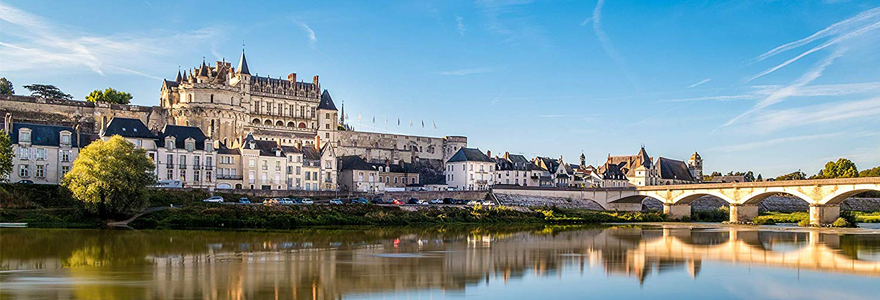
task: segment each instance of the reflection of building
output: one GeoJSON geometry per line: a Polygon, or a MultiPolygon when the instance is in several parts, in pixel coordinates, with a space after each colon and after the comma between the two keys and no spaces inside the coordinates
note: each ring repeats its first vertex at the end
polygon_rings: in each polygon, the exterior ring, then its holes
{"type": "Polygon", "coordinates": [[[337,299],[367,293],[403,293],[422,290],[462,291],[480,282],[523,277],[528,274],[564,276],[576,266],[601,270],[609,275],[630,277],[642,282],[657,276],[684,272],[693,277],[699,276],[704,261],[721,261],[744,267],[765,266],[880,277],[880,263],[875,258],[880,251],[875,236],[812,232],[777,232],[730,229],[651,228],[571,229],[548,227],[541,231],[495,231],[483,228],[430,230],[404,228],[355,230],[344,234],[311,230],[288,232],[209,232],[149,231],[134,235],[123,232],[9,230],[0,235],[0,244],[17,246],[0,248],[0,270],[41,270],[48,276],[68,276],[72,280],[59,280],[59,288],[44,288],[46,283],[25,280],[34,272],[9,272],[4,275],[0,298],[123,298],[176,299],[180,298],[289,299],[337,299]],[[86,287],[104,292],[103,297],[64,294],[86,287]],[[78,285],[86,277],[90,284],[78,285]]]}

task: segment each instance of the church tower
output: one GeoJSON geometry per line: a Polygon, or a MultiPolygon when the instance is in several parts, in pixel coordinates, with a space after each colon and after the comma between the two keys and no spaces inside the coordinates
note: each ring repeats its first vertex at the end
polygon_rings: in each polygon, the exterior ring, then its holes
{"type": "Polygon", "coordinates": [[[695,181],[702,181],[703,171],[703,162],[701,156],[695,151],[694,153],[688,161],[688,166],[691,172],[691,174],[695,181]]]}

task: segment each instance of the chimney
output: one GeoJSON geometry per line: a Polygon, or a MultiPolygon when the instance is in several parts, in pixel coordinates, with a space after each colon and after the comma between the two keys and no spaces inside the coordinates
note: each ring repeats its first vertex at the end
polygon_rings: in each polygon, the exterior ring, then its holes
{"type": "Polygon", "coordinates": [[[313,83],[316,87],[318,85],[319,81],[319,76],[317,75],[316,74],[313,78],[313,83]]]}
{"type": "Polygon", "coordinates": [[[298,139],[295,143],[295,147],[300,150],[302,149],[302,142],[299,140],[298,139]]]}
{"type": "Polygon", "coordinates": [[[491,151],[489,150],[487,150],[487,156],[490,158],[492,158],[491,153],[491,151]]]}
{"type": "Polygon", "coordinates": [[[7,113],[4,120],[5,124],[4,123],[5,127],[4,130],[7,135],[10,135],[13,127],[13,116],[11,113],[7,113]]]}
{"type": "Polygon", "coordinates": [[[316,150],[320,150],[321,146],[321,140],[320,135],[316,135],[315,138],[315,148],[316,150]]]}
{"type": "Polygon", "coordinates": [[[291,83],[296,83],[297,74],[295,73],[290,73],[288,76],[288,81],[293,82],[291,83]]]}

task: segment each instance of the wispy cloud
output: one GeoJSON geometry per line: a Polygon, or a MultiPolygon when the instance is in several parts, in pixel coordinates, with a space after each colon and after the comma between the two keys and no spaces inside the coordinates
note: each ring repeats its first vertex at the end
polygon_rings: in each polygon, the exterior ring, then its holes
{"type": "MultiPolygon", "coordinates": [[[[588,19],[592,21],[593,30],[606,54],[612,59],[625,74],[631,83],[638,92],[640,90],[633,75],[629,71],[624,60],[616,50],[611,40],[602,27],[602,10],[605,0],[599,0],[593,11],[592,17],[588,19]]],[[[585,20],[582,24],[583,25],[587,24],[585,20]]]]}
{"type": "Polygon", "coordinates": [[[768,147],[781,144],[789,144],[797,142],[831,138],[838,137],[844,133],[832,133],[828,134],[823,134],[807,135],[788,137],[779,138],[747,143],[742,143],[734,145],[729,145],[712,149],[719,152],[739,152],[768,147]]]}
{"type": "Polygon", "coordinates": [[[463,36],[465,35],[466,28],[463,22],[463,18],[460,16],[456,16],[457,28],[460,35],[463,36]]]}
{"type": "Polygon", "coordinates": [[[458,76],[462,76],[476,74],[489,73],[494,71],[494,69],[490,68],[472,68],[468,69],[464,69],[447,71],[437,72],[442,75],[458,76]]]}
{"type": "Polygon", "coordinates": [[[208,28],[185,32],[153,32],[141,34],[118,34],[103,36],[67,30],[64,26],[58,26],[39,16],[16,8],[4,3],[0,3],[0,27],[4,28],[4,41],[0,42],[0,57],[4,57],[0,68],[0,72],[53,71],[68,71],[79,72],[85,70],[102,75],[107,73],[132,74],[154,79],[161,78],[148,73],[154,68],[183,44],[194,45],[216,39],[219,34],[218,29],[208,28]]]}
{"type": "Polygon", "coordinates": [[[489,32],[504,38],[504,42],[511,44],[518,45],[524,40],[529,39],[528,45],[549,45],[551,41],[545,38],[541,27],[535,24],[534,17],[528,10],[528,5],[533,3],[535,0],[477,0],[476,4],[485,17],[485,24],[489,32]]]}
{"type": "Polygon", "coordinates": [[[835,59],[840,57],[845,52],[845,48],[841,48],[829,55],[791,84],[774,92],[764,99],[755,104],[751,109],[733,118],[723,125],[723,127],[729,126],[735,123],[739,120],[749,115],[759,111],[767,107],[784,101],[789,97],[797,93],[799,89],[805,86],[822,75],[822,74],[827,67],[832,64],[835,59]]]}
{"type": "Polygon", "coordinates": [[[693,88],[699,86],[708,82],[712,80],[711,78],[706,78],[687,87],[688,89],[693,88]]]}
{"type": "Polygon", "coordinates": [[[857,38],[875,30],[880,29],[880,7],[863,12],[856,16],[834,24],[805,38],[779,46],[755,58],[757,62],[787,51],[795,49],[806,45],[817,40],[828,37],[834,37],[821,44],[801,53],[793,58],[787,60],[782,63],[767,69],[749,78],[747,81],[751,81],[774,72],[795,62],[808,55],[832,46],[857,38]]]}
{"type": "Polygon", "coordinates": [[[318,42],[317,37],[315,31],[304,22],[298,22],[298,25],[306,32],[309,43],[309,46],[314,49],[316,48],[317,40],[318,42]]]}
{"type": "Polygon", "coordinates": [[[749,94],[742,95],[734,95],[712,96],[696,97],[688,98],[684,98],[668,99],[656,101],[656,103],[667,103],[688,102],[711,101],[722,101],[745,100],[755,100],[759,98],[759,95],[749,94]]]}
{"type": "Polygon", "coordinates": [[[774,111],[769,111],[756,116],[752,122],[756,130],[768,132],[792,127],[843,121],[866,120],[880,121],[880,97],[871,99],[843,102],[827,103],[796,108],[774,111]]]}

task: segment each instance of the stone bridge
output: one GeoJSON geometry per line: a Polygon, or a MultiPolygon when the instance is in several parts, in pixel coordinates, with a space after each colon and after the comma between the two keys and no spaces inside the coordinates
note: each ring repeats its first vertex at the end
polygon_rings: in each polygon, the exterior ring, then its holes
{"type": "Polygon", "coordinates": [[[542,188],[500,186],[493,189],[494,193],[593,200],[608,210],[631,211],[640,211],[644,200],[651,197],[664,203],[664,212],[674,219],[691,215],[691,202],[704,196],[713,196],[730,203],[730,222],[748,222],[758,215],[758,206],[761,201],[775,194],[788,194],[799,198],[810,204],[810,222],[815,225],[821,225],[831,223],[839,217],[841,203],[846,199],[857,194],[869,191],[880,191],[880,176],[867,178],[854,178],[731,183],[648,186],[641,186],[634,188],[606,189],[542,188]]]}

